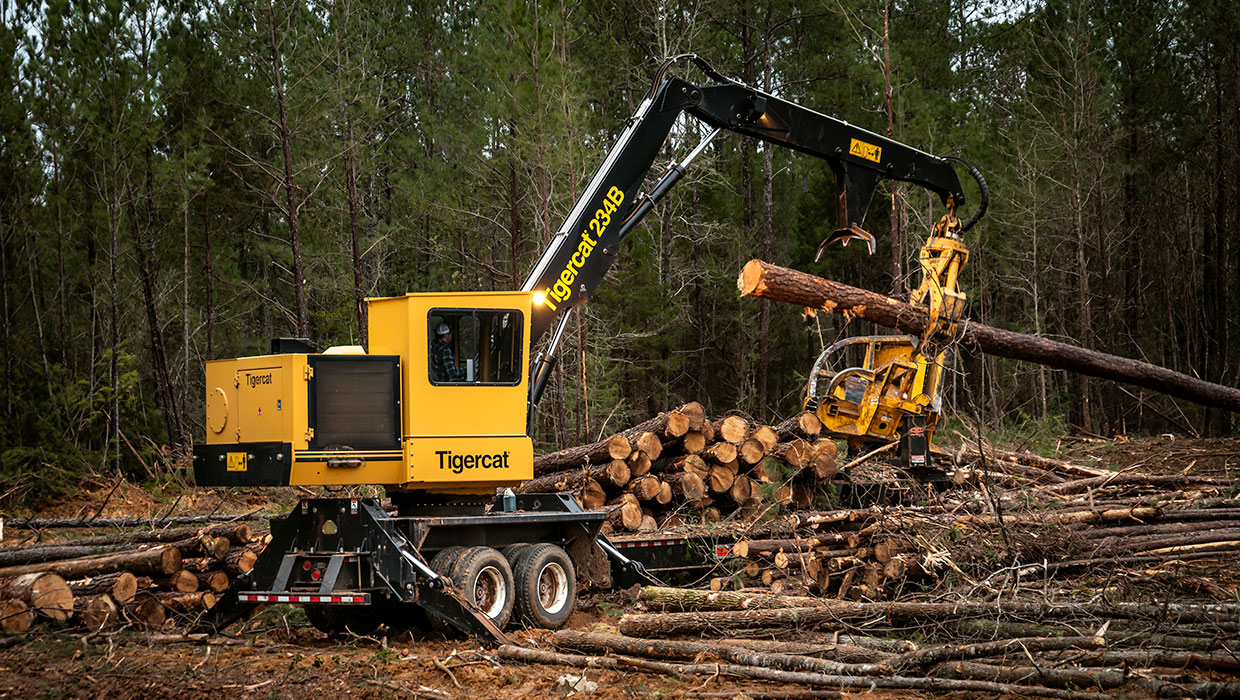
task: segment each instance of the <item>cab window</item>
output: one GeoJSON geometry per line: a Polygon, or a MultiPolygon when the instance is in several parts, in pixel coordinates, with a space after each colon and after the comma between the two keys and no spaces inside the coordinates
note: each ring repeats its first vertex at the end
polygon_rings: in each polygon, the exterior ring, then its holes
{"type": "Polygon", "coordinates": [[[515,385],[520,383],[523,369],[522,344],[523,317],[520,311],[509,309],[433,309],[428,313],[429,381],[436,385],[515,385]]]}

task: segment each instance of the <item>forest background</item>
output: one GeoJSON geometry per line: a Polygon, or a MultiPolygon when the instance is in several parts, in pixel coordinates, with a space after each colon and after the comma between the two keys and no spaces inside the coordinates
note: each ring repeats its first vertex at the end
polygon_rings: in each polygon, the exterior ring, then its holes
{"type": "MultiPolygon", "coordinates": [[[[667,0],[413,0],[182,0],[0,0],[0,237],[0,496],[49,497],[85,472],[143,475],[174,462],[203,434],[203,361],[265,352],[271,336],[304,336],[327,345],[365,343],[363,298],[416,291],[517,289],[636,105],[663,56],[692,51],[747,83],[934,153],[963,156],[985,173],[991,187],[991,213],[969,238],[972,254],[963,281],[972,320],[1140,359],[1234,386],[1240,366],[1240,11],[1232,0],[923,0],[719,3],[667,0]]],[[[833,182],[825,163],[725,133],[697,160],[688,177],[633,236],[564,342],[565,353],[536,426],[540,449],[590,440],[685,400],[701,400],[712,414],[738,409],[760,421],[795,413],[810,365],[823,346],[872,329],[828,315],[806,324],[798,310],[737,297],[735,276],[754,256],[898,296],[916,284],[916,251],[941,207],[918,188],[881,186],[866,220],[879,252],[868,258],[860,246],[833,249],[816,265],[812,251],[833,226],[833,182]]],[[[1003,359],[953,354],[944,411],[983,428],[1027,435],[1231,431],[1233,417],[1132,389],[1003,359]]],[[[700,124],[681,123],[652,171],[655,178],[705,134],[700,124]]]]}

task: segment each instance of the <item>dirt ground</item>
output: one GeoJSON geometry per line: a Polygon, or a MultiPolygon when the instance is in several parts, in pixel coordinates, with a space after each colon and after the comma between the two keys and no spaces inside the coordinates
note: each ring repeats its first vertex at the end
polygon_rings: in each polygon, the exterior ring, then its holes
{"type": "MultiPolygon", "coordinates": [[[[18,640],[0,640],[0,698],[176,699],[220,698],[533,698],[569,696],[571,680],[583,676],[598,689],[570,695],[605,700],[637,698],[678,698],[699,692],[797,690],[801,688],[718,677],[674,678],[650,674],[521,664],[500,660],[472,640],[445,640],[437,635],[407,632],[380,638],[330,638],[310,627],[300,609],[275,605],[211,643],[175,643],[127,628],[95,634],[43,623],[18,640]]],[[[194,488],[174,495],[100,482],[63,503],[39,511],[38,516],[162,516],[172,513],[242,513],[285,509],[302,495],[290,489],[243,493],[194,488]]],[[[1119,471],[1135,469],[1154,474],[1191,472],[1233,477],[1240,466],[1240,439],[1203,440],[1164,437],[1141,440],[1079,441],[1065,444],[1059,456],[1119,471]]],[[[584,597],[567,627],[583,630],[612,625],[629,606],[623,592],[584,597]]],[[[925,693],[860,692],[845,692],[843,697],[890,698],[926,697],[925,693]]],[[[539,647],[540,631],[519,631],[513,634],[520,644],[539,647]]],[[[13,545],[30,534],[6,531],[3,546],[13,545]]],[[[814,638],[821,641],[831,633],[819,630],[814,638]]]]}
{"type": "MultiPolygon", "coordinates": [[[[308,626],[301,615],[284,605],[266,610],[229,644],[152,643],[146,636],[125,631],[91,636],[79,631],[42,629],[26,643],[0,652],[0,697],[26,700],[61,698],[172,700],[239,698],[498,698],[566,698],[573,676],[598,684],[597,690],[571,696],[609,700],[681,698],[692,692],[801,689],[777,684],[739,683],[722,677],[677,679],[659,675],[521,664],[498,659],[474,642],[404,634],[390,638],[330,639],[308,626]]],[[[586,630],[600,623],[598,609],[576,613],[567,627],[586,630]]],[[[536,645],[539,632],[516,632],[516,641],[527,646],[536,645]]],[[[883,692],[881,698],[916,697],[920,695],[883,692]]]]}

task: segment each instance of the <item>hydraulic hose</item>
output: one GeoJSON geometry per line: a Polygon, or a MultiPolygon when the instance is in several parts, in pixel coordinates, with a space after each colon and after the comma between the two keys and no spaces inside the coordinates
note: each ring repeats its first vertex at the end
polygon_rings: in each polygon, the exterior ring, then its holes
{"type": "Polygon", "coordinates": [[[973,166],[962,158],[947,155],[948,160],[958,163],[965,168],[978,184],[980,193],[980,204],[969,219],[962,223],[960,233],[963,234],[973,227],[985,214],[988,208],[989,196],[988,185],[983,175],[973,166]]]}

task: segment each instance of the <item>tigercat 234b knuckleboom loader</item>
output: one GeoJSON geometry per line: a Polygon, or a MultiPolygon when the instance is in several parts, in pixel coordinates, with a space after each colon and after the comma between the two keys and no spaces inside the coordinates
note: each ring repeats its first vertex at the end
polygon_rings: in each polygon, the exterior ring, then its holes
{"type": "Polygon", "coordinates": [[[274,340],[269,354],[206,363],[207,440],[193,450],[196,484],[217,487],[378,485],[386,488],[394,513],[372,498],[311,498],[271,523],[271,540],[251,572],[220,599],[203,624],[219,630],[267,602],[302,604],[311,623],[322,630],[364,633],[380,624],[433,624],[501,642],[509,620],[553,629],[564,624],[573,608],[579,576],[606,587],[614,577],[639,581],[646,572],[598,535],[605,513],[583,511],[570,495],[496,493],[533,477],[532,419],[556,361],[558,345],[572,312],[601,282],[626,238],[684,174],[686,167],[724,129],[824,159],[837,177],[839,228],[827,240],[873,239],[860,227],[872,193],[882,177],[915,183],[940,195],[951,219],[965,196],[950,162],[726,78],[694,54],[669,58],[528,278],[518,291],[418,293],[369,300],[369,348],[334,348],[318,354],[300,340],[274,340]],[[641,187],[675,122],[683,113],[711,127],[709,135],[644,194],[641,187]],[[700,86],[666,74],[680,60],[694,63],[712,82],[700,86]],[[549,335],[532,363],[530,349],[549,335]]]}

